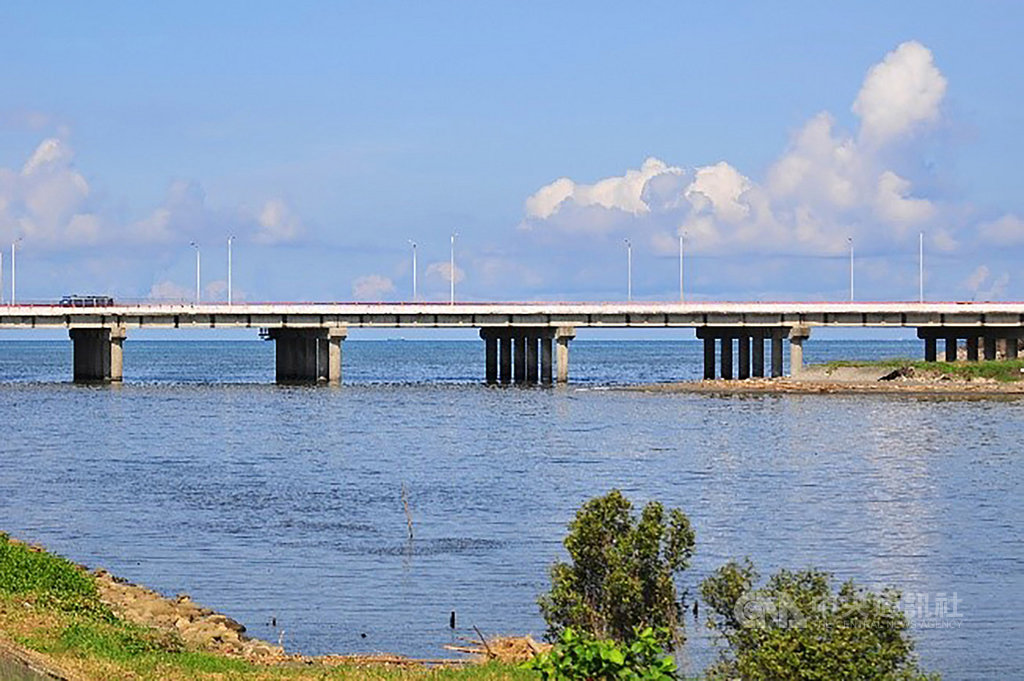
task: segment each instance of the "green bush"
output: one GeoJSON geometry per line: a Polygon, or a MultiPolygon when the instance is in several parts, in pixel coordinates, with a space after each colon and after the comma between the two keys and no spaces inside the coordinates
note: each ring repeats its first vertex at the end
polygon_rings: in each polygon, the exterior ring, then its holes
{"type": "Polygon", "coordinates": [[[663,647],[682,642],[682,616],[674,579],[675,575],[686,568],[694,550],[695,536],[687,517],[677,508],[666,513],[660,502],[649,502],[638,518],[633,515],[631,503],[616,489],[608,494],[588,501],[579,509],[564,542],[571,561],[555,563],[551,569],[551,590],[538,600],[548,626],[548,638],[553,641],[569,626],[594,638],[629,643],[637,632],[651,627],[663,647]]]}
{"type": "Polygon", "coordinates": [[[545,681],[570,681],[592,679],[634,681],[669,681],[676,678],[676,665],[673,659],[664,653],[661,642],[670,633],[666,632],[657,633],[651,628],[634,631],[631,644],[626,645],[577,633],[572,627],[563,629],[558,643],[548,652],[537,656],[525,664],[526,668],[539,671],[545,681]]]}
{"type": "Polygon", "coordinates": [[[793,572],[783,570],[772,576],[764,586],[755,588],[758,576],[750,562],[730,562],[701,583],[701,596],[710,609],[708,625],[725,643],[720,660],[706,672],[709,679],[830,681],[837,678],[852,681],[913,681],[939,678],[922,673],[916,662],[906,616],[898,607],[899,593],[890,590],[877,595],[848,582],[833,590],[831,574],[812,570],[793,572]]]}
{"type": "Polygon", "coordinates": [[[101,610],[94,580],[84,569],[61,557],[9,539],[8,534],[0,533],[0,595],[32,596],[45,605],[68,611],[81,611],[92,612],[101,610]]]}

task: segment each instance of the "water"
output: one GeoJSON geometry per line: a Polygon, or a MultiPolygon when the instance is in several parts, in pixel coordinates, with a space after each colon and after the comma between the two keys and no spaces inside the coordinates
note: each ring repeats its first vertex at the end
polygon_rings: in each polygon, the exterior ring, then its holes
{"type": "MultiPolygon", "coordinates": [[[[435,657],[450,639],[448,612],[457,611],[459,634],[544,631],[534,600],[547,584],[547,566],[559,556],[566,523],[581,502],[616,485],[637,501],[657,499],[687,511],[698,533],[698,555],[680,585],[690,588],[726,559],[750,555],[764,575],[780,567],[821,567],[871,586],[891,584],[907,592],[958,598],[957,628],[914,628],[923,664],[951,679],[1024,676],[1021,615],[1024,610],[1024,557],[1021,442],[1024,431],[1024,402],[879,396],[732,396],[649,394],[602,389],[613,384],[698,377],[702,346],[693,342],[576,342],[572,347],[572,389],[489,389],[480,385],[484,352],[480,342],[346,342],[342,389],[273,386],[272,343],[135,342],[125,344],[125,386],[100,388],[70,385],[70,345],[63,342],[0,342],[0,528],[171,595],[181,591],[244,622],[252,633],[306,653],[380,650],[435,657]],[[400,494],[406,485],[416,534],[409,542],[400,494]]],[[[917,342],[811,342],[805,345],[807,360],[920,355],[917,342]]],[[[698,671],[713,655],[702,628],[691,623],[684,664],[698,671]]]]}

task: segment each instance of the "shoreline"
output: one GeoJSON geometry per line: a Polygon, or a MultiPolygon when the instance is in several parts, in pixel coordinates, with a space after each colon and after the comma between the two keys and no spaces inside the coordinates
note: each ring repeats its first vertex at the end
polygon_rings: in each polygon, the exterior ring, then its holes
{"type": "Polygon", "coordinates": [[[775,378],[713,379],[631,385],[619,389],[633,392],[726,395],[897,395],[909,397],[936,397],[977,399],[986,398],[1024,398],[1024,380],[1000,381],[989,378],[963,378],[936,371],[915,369],[913,365],[893,362],[860,366],[815,365],[806,368],[799,375],[775,378]]]}

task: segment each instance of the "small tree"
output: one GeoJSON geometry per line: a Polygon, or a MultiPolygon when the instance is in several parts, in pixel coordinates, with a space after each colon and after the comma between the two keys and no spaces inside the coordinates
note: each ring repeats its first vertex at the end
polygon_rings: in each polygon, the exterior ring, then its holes
{"type": "Polygon", "coordinates": [[[551,569],[551,590],[538,600],[548,626],[548,639],[557,640],[564,629],[570,627],[596,638],[630,643],[636,632],[649,628],[658,633],[660,643],[665,647],[683,641],[681,608],[674,581],[675,575],[687,567],[694,550],[695,536],[687,517],[677,508],[666,513],[661,503],[649,502],[638,517],[633,516],[631,503],[616,489],[608,494],[588,501],[578,510],[564,542],[571,562],[556,562],[551,569]]]}
{"type": "Polygon", "coordinates": [[[710,609],[708,625],[726,644],[719,661],[708,670],[708,679],[775,679],[780,681],[844,679],[850,681],[914,681],[939,678],[924,674],[917,665],[905,615],[898,607],[899,593],[890,590],[875,595],[848,581],[833,591],[831,574],[814,570],[795,572],[783,570],[771,577],[764,587],[754,588],[759,577],[750,562],[729,562],[701,583],[701,596],[710,609]]]}

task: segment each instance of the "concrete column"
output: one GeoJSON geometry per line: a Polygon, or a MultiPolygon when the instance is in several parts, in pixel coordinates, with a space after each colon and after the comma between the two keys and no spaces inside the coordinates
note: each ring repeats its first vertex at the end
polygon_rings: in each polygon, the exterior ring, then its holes
{"type": "Polygon", "coordinates": [[[117,327],[110,330],[110,371],[109,380],[113,382],[121,382],[123,379],[123,343],[126,338],[126,329],[123,327],[117,327]]]}
{"type": "Polygon", "coordinates": [[[996,359],[996,337],[987,334],[984,338],[984,359],[990,361],[996,359]]]}
{"type": "Polygon", "coordinates": [[[525,336],[526,346],[526,384],[536,384],[539,378],[538,349],[538,337],[533,332],[525,336]]]}
{"type": "Polygon", "coordinates": [[[328,383],[337,384],[341,382],[341,344],[347,334],[345,327],[329,328],[289,328],[269,329],[267,337],[275,341],[276,380],[280,383],[315,383],[321,380],[328,383]]]}
{"type": "Polygon", "coordinates": [[[809,338],[810,332],[810,327],[794,327],[790,329],[789,337],[790,343],[790,372],[792,376],[797,376],[803,371],[803,350],[802,346],[805,339],[809,338]]]}
{"type": "Polygon", "coordinates": [[[937,359],[937,339],[934,337],[929,337],[924,339],[925,347],[925,362],[935,362],[937,359]]]}
{"type": "Polygon", "coordinates": [[[1005,338],[1005,355],[1006,359],[1017,359],[1018,355],[1018,339],[1015,337],[1005,338]]]}
{"type": "Polygon", "coordinates": [[[510,383],[512,378],[513,339],[509,332],[504,332],[499,339],[499,379],[501,384],[506,385],[510,383]]]}
{"type": "Polygon", "coordinates": [[[764,377],[764,334],[762,330],[758,330],[752,336],[752,351],[751,356],[752,368],[751,375],[755,377],[764,377]]]}
{"type": "Polygon", "coordinates": [[[118,382],[122,380],[123,366],[123,343],[126,333],[124,327],[112,328],[73,328],[68,331],[73,343],[73,381],[78,382],[118,382]]]}
{"type": "Polygon", "coordinates": [[[515,356],[514,361],[514,383],[521,384],[525,383],[527,374],[526,367],[526,360],[527,356],[526,347],[526,338],[520,330],[515,337],[515,341],[514,352],[515,356]]]}
{"type": "Polygon", "coordinates": [[[325,361],[326,366],[320,366],[320,378],[330,385],[340,385],[342,381],[342,348],[343,342],[347,337],[347,327],[335,327],[329,329],[326,337],[319,340],[321,348],[326,348],[326,353],[321,353],[321,361],[325,361]]]}
{"type": "Polygon", "coordinates": [[[773,329],[771,339],[771,377],[776,378],[783,376],[783,335],[785,331],[781,329],[773,329]]]}
{"type": "Polygon", "coordinates": [[[967,361],[978,361],[979,357],[979,347],[978,338],[976,335],[972,335],[966,338],[967,361]]]}
{"type": "Polygon", "coordinates": [[[569,372],[569,345],[571,340],[575,338],[575,327],[567,326],[562,327],[558,327],[555,333],[556,347],[556,362],[557,368],[556,379],[558,384],[564,384],[568,382],[569,372]]]}
{"type": "Polygon", "coordinates": [[[705,380],[713,380],[715,377],[715,338],[710,336],[703,337],[704,353],[704,358],[703,367],[705,380]]]}
{"type": "Polygon", "coordinates": [[[945,359],[948,362],[955,362],[957,359],[957,338],[954,336],[947,336],[944,343],[945,359]]]}
{"type": "Polygon", "coordinates": [[[738,359],[737,378],[742,380],[750,378],[750,355],[751,339],[749,335],[741,333],[738,337],[738,359]]]}
{"type": "Polygon", "coordinates": [[[733,378],[733,338],[730,336],[723,336],[721,339],[720,364],[720,378],[729,380],[733,378]]]}
{"type": "Polygon", "coordinates": [[[498,338],[494,329],[485,329],[480,329],[480,335],[485,342],[485,383],[492,386],[498,382],[498,338]]]}
{"type": "Polygon", "coordinates": [[[553,381],[552,361],[553,359],[553,338],[551,333],[546,333],[540,337],[540,380],[543,385],[551,385],[553,381]]]}

